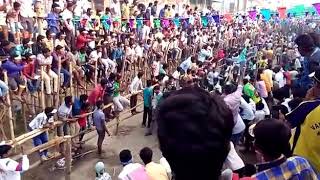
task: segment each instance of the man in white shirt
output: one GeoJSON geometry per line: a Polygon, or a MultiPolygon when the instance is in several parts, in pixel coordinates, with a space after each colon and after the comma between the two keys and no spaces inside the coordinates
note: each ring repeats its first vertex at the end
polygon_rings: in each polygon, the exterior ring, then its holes
{"type": "Polygon", "coordinates": [[[118,177],[119,180],[148,180],[150,179],[146,172],[144,167],[140,164],[138,163],[134,163],[133,164],[132,157],[130,150],[126,149],[124,150],[122,150],[119,155],[120,161],[123,166],[123,168],[118,177]]]}
{"type": "Polygon", "coordinates": [[[285,78],[283,72],[283,71],[280,67],[276,67],[274,70],[275,74],[275,82],[278,87],[276,88],[280,89],[280,88],[284,87],[285,83],[286,83],[285,78]]]}
{"type": "Polygon", "coordinates": [[[35,15],[34,11],[33,10],[33,1],[29,0],[18,0],[15,2],[19,2],[21,6],[20,11],[21,19],[21,23],[24,29],[28,31],[29,33],[33,33],[33,24],[34,26],[33,18],[35,15]]]}
{"type": "Polygon", "coordinates": [[[53,58],[49,49],[47,48],[46,48],[42,50],[42,55],[41,53],[37,55],[37,60],[39,65],[42,66],[41,71],[42,75],[42,79],[43,79],[46,91],[46,94],[50,95],[52,93],[51,80],[53,80],[53,90],[54,94],[57,93],[58,89],[58,75],[53,71],[51,69],[52,62],[53,58]]]}
{"type": "MultiPolygon", "coordinates": [[[[73,120],[71,119],[72,113],[72,105],[73,103],[72,96],[66,96],[63,103],[62,103],[58,109],[58,117],[63,123],[64,124],[57,128],[58,132],[58,136],[69,135],[70,135],[74,134],[74,131],[78,132],[80,132],[75,130],[76,128],[77,127],[72,127],[70,122],[73,120]],[[72,130],[73,132],[71,132],[72,130]]],[[[74,124],[79,124],[77,123],[71,123],[74,124]]]]}
{"type": "Polygon", "coordinates": [[[130,98],[130,108],[132,108],[131,112],[133,115],[137,113],[136,108],[134,108],[137,104],[138,91],[143,89],[142,81],[141,79],[143,75],[143,72],[139,72],[135,78],[134,78],[132,82],[129,86],[130,93],[132,94],[130,98]]]}
{"type": "Polygon", "coordinates": [[[67,8],[60,14],[62,17],[64,23],[64,27],[63,29],[68,36],[66,36],[66,41],[69,46],[72,50],[75,46],[75,29],[72,19],[73,21],[73,10],[74,5],[72,3],[68,3],[67,6],[67,8]]]}
{"type": "Polygon", "coordinates": [[[90,62],[88,62],[94,65],[96,61],[102,61],[100,62],[104,65],[105,69],[105,73],[106,75],[110,74],[108,72],[112,73],[114,72],[116,67],[116,63],[110,59],[108,58],[102,58],[102,47],[101,45],[97,45],[94,51],[91,52],[89,56],[90,62]]]}
{"type": "Polygon", "coordinates": [[[19,163],[9,158],[8,157],[12,148],[12,146],[10,145],[5,144],[4,140],[3,142],[0,143],[0,176],[1,180],[21,180],[21,172],[28,170],[30,165],[29,162],[27,155],[22,155],[22,161],[19,163]]]}
{"type": "MultiPolygon", "coordinates": [[[[53,117],[57,110],[52,107],[49,107],[45,108],[44,112],[39,113],[30,123],[29,122],[28,129],[31,131],[38,129],[47,128],[52,128],[53,126],[54,121],[53,117]]],[[[35,147],[46,143],[48,142],[48,135],[46,131],[33,138],[33,142],[35,147]]],[[[47,160],[48,158],[48,151],[46,150],[42,151],[39,152],[39,153],[42,160],[47,160]]]]}
{"type": "Polygon", "coordinates": [[[121,17],[121,9],[120,2],[117,0],[113,0],[111,3],[110,8],[111,6],[111,14],[114,18],[117,17],[121,17]]]}

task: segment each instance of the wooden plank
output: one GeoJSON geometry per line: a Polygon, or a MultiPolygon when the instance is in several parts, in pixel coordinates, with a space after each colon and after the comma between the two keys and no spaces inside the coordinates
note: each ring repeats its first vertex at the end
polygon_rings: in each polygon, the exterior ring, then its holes
{"type": "Polygon", "coordinates": [[[72,156],[71,152],[72,153],[71,136],[67,136],[66,138],[66,142],[65,157],[65,179],[67,180],[71,180],[71,170],[72,156]]]}

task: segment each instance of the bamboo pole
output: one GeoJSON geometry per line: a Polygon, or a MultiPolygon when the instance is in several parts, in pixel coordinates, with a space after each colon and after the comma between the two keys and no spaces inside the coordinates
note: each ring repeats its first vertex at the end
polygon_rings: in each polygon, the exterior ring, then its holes
{"type": "Polygon", "coordinates": [[[95,85],[97,85],[98,79],[98,63],[97,65],[98,61],[97,63],[98,60],[96,60],[95,63],[95,74],[94,81],[95,85]]]}
{"type": "MultiPolygon", "coordinates": [[[[44,98],[45,100],[44,89],[44,81],[43,76],[44,68],[45,67],[41,66],[41,93],[40,91],[41,95],[41,99],[40,97],[41,101],[41,106],[43,112],[45,108],[45,103],[44,98]]],[[[45,87],[48,88],[50,87],[45,87]]],[[[39,94],[38,95],[39,97],[39,94]]]]}
{"type": "Polygon", "coordinates": [[[72,62],[70,62],[69,65],[69,70],[70,76],[71,74],[69,85],[70,83],[70,94],[73,98],[74,96],[74,92],[73,83],[73,79],[72,81],[73,76],[72,71],[73,73],[72,66],[72,62]]]}
{"type": "MultiPolygon", "coordinates": [[[[8,92],[6,97],[8,106],[8,114],[9,120],[10,134],[11,140],[14,140],[15,139],[14,128],[13,119],[12,110],[11,106],[10,93],[8,92]]],[[[8,83],[8,78],[6,70],[4,73],[4,81],[7,85],[8,83]]]]}
{"type": "Polygon", "coordinates": [[[116,122],[116,126],[115,135],[118,135],[119,126],[120,122],[120,118],[119,114],[116,118],[117,124],[116,122]]]}
{"type": "Polygon", "coordinates": [[[66,136],[66,141],[65,158],[65,179],[67,180],[71,180],[71,169],[72,153],[71,155],[72,148],[71,141],[72,143],[71,138],[71,136],[66,136]]]}
{"type": "MultiPolygon", "coordinates": [[[[24,103],[22,103],[22,120],[23,118],[25,132],[28,132],[27,126],[26,111],[26,106],[28,106],[24,103]]],[[[32,99],[32,96],[31,97],[32,99]]]]}
{"type": "Polygon", "coordinates": [[[58,56],[58,75],[57,73],[58,77],[58,81],[57,94],[56,93],[55,97],[53,97],[55,103],[55,107],[58,108],[60,104],[59,101],[60,103],[60,94],[61,78],[61,58],[62,57],[58,56]]]}
{"type": "Polygon", "coordinates": [[[33,153],[46,150],[56,145],[57,144],[59,144],[65,141],[66,141],[63,137],[59,137],[57,138],[56,138],[47,142],[47,143],[42,144],[38,146],[34,147],[26,152],[26,153],[24,154],[29,155],[33,153]]]}

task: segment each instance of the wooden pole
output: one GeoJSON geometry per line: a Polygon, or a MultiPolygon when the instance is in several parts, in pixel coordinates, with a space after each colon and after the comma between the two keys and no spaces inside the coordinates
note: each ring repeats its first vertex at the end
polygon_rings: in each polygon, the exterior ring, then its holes
{"type": "Polygon", "coordinates": [[[66,142],[65,157],[65,180],[71,180],[71,166],[72,156],[71,152],[72,148],[71,143],[71,136],[64,136],[67,138],[66,142]]]}
{"type": "MultiPolygon", "coordinates": [[[[14,140],[15,138],[14,130],[13,121],[12,109],[11,106],[10,93],[8,92],[6,96],[8,107],[8,115],[9,119],[10,135],[11,139],[14,140]]],[[[7,85],[8,83],[8,78],[6,70],[4,73],[4,81],[7,85]]]]}
{"type": "Polygon", "coordinates": [[[98,61],[97,59],[95,62],[95,73],[94,82],[95,84],[93,85],[97,85],[98,79],[98,63],[97,65],[98,61]]]}
{"type": "MultiPolygon", "coordinates": [[[[44,68],[45,67],[41,66],[41,93],[40,91],[41,95],[41,99],[40,97],[41,101],[41,106],[43,112],[45,108],[45,103],[44,98],[45,100],[44,89],[44,81],[43,76],[44,68]]],[[[47,88],[49,88],[48,86],[47,88]]]]}
{"type": "MultiPolygon", "coordinates": [[[[26,103],[23,102],[22,105],[22,118],[24,122],[25,133],[26,132],[28,132],[27,125],[26,110],[26,105],[27,107],[26,103]]],[[[33,99],[32,95],[31,97],[31,101],[33,99]]]]}
{"type": "Polygon", "coordinates": [[[58,75],[57,73],[58,77],[58,82],[57,93],[55,97],[53,98],[55,103],[55,107],[58,108],[60,104],[59,102],[60,100],[60,94],[61,78],[61,58],[62,57],[58,56],[58,75]]]}
{"type": "Polygon", "coordinates": [[[117,121],[116,126],[115,135],[118,135],[119,126],[120,122],[120,115],[117,115],[116,120],[117,121]]]}
{"type": "Polygon", "coordinates": [[[72,66],[72,62],[70,62],[69,65],[69,72],[71,76],[70,79],[70,83],[69,81],[70,85],[70,94],[73,98],[74,96],[73,81],[72,79],[73,77],[72,71],[73,72],[72,66]]]}

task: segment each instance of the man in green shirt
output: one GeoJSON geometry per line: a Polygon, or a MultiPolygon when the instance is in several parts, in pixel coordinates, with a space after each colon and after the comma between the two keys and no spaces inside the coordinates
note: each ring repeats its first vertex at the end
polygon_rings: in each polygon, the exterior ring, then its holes
{"type": "Polygon", "coordinates": [[[120,82],[121,76],[119,75],[117,75],[116,80],[114,83],[113,101],[115,107],[115,111],[119,112],[123,111],[124,107],[128,107],[130,105],[130,101],[124,97],[122,95],[121,97],[120,90],[120,82]]]}
{"type": "Polygon", "coordinates": [[[261,100],[259,96],[257,94],[255,88],[248,79],[244,79],[243,82],[244,86],[243,90],[245,95],[249,96],[255,103],[257,103],[261,100]]]}

